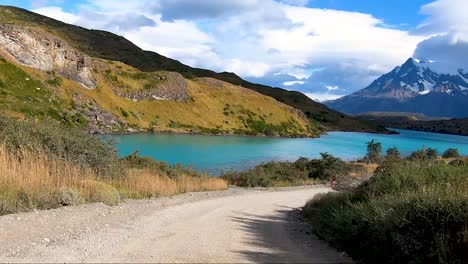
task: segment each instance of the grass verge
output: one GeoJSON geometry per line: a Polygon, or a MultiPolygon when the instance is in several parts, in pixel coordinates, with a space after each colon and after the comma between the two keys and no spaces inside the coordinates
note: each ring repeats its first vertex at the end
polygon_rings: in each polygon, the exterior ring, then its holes
{"type": "Polygon", "coordinates": [[[0,146],[0,215],[29,211],[35,209],[50,209],[62,206],[76,205],[84,203],[102,202],[108,205],[116,205],[124,198],[147,198],[174,195],[189,192],[221,190],[227,189],[227,182],[219,178],[213,178],[181,166],[173,166],[134,154],[120,159],[116,156],[116,152],[112,145],[74,129],[61,126],[53,122],[49,123],[41,123],[30,121],[5,120],[0,120],[0,138],[2,142],[0,146]]]}

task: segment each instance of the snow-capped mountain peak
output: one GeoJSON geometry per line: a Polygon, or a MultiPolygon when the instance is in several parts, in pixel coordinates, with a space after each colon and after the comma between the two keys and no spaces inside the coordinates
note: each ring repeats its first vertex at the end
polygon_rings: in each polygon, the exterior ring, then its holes
{"type": "MultiPolygon", "coordinates": [[[[468,72],[463,69],[453,72],[444,72],[443,69],[449,69],[439,62],[419,58],[421,59],[410,58],[403,64],[395,68],[389,73],[385,74],[373,82],[366,88],[337,100],[327,104],[340,111],[351,113],[355,113],[373,111],[397,111],[399,104],[402,112],[419,112],[424,113],[426,109],[418,109],[418,104],[429,108],[435,102],[445,109],[454,109],[446,112],[443,116],[457,116],[464,115],[468,116],[468,111],[465,111],[468,100],[468,72]],[[450,101],[458,102],[456,104],[450,101]],[[412,111],[403,111],[408,109],[412,111]]],[[[437,116],[438,113],[431,113],[433,109],[426,113],[437,116]]]]}
{"type": "Polygon", "coordinates": [[[459,92],[465,92],[468,88],[468,73],[464,74],[464,70],[460,70],[455,74],[443,73],[437,72],[431,68],[437,62],[421,59],[416,59],[410,58],[402,65],[397,67],[389,73],[384,75],[375,81],[368,87],[360,92],[371,96],[383,96],[392,97],[398,94],[400,99],[428,94],[432,92],[444,92],[448,93],[459,92]]]}

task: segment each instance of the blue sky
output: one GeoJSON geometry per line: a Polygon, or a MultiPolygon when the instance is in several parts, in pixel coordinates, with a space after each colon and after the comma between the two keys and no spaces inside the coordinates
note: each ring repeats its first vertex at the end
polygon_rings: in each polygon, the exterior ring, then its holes
{"type": "Polygon", "coordinates": [[[386,24],[402,28],[411,28],[417,26],[426,17],[418,12],[422,6],[431,2],[430,0],[389,0],[387,1],[375,0],[314,0],[307,5],[311,7],[333,9],[373,14],[375,17],[383,19],[386,24]]]}
{"type": "Polygon", "coordinates": [[[90,28],[106,30],[122,35],[146,50],[152,50],[190,65],[220,71],[230,71],[252,81],[303,92],[316,100],[333,99],[363,88],[376,78],[412,57],[444,61],[446,65],[453,64],[455,68],[468,67],[468,39],[467,0],[294,0],[136,0],[132,1],[90,0],[73,1],[61,0],[0,0],[0,4],[15,5],[70,23],[90,28]]]}

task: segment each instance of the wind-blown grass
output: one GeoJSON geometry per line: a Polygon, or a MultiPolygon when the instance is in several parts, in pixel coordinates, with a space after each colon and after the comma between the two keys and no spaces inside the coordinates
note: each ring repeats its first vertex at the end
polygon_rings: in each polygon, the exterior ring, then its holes
{"type": "Polygon", "coordinates": [[[169,178],[162,170],[160,174],[154,171],[132,169],[118,178],[103,178],[91,169],[75,165],[68,161],[50,158],[41,150],[33,151],[25,149],[21,149],[18,154],[14,154],[3,145],[0,145],[0,215],[36,209],[50,209],[62,206],[75,205],[84,203],[101,202],[110,205],[117,205],[122,198],[146,198],[175,195],[181,193],[227,189],[227,183],[221,179],[204,176],[196,177],[186,174],[179,175],[175,178],[169,178]]]}
{"type": "Polygon", "coordinates": [[[112,145],[77,129],[66,127],[52,120],[48,122],[20,121],[9,119],[0,119],[0,215],[35,209],[48,209],[64,206],[95,202],[102,202],[109,205],[117,205],[122,198],[144,198],[165,196],[188,192],[218,190],[227,189],[227,182],[218,178],[212,178],[188,168],[179,165],[173,166],[147,158],[141,157],[136,153],[120,159],[116,156],[116,151],[112,145]]]}

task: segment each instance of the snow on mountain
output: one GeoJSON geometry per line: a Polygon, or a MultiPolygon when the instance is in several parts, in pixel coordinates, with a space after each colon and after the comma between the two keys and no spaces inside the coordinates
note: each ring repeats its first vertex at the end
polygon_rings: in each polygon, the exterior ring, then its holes
{"type": "Polygon", "coordinates": [[[462,69],[455,71],[444,72],[444,69],[450,68],[438,62],[421,59],[416,59],[410,58],[402,65],[395,68],[390,72],[382,76],[373,82],[366,88],[352,94],[331,102],[327,102],[327,105],[340,111],[351,113],[359,113],[373,111],[395,111],[404,112],[409,109],[413,112],[426,113],[435,116],[468,116],[468,77],[468,72],[462,69]],[[433,109],[424,109],[429,107],[433,109]],[[437,107],[441,109],[439,112],[437,107]]]}
{"type": "Polygon", "coordinates": [[[420,95],[426,95],[432,92],[443,92],[448,93],[461,92],[463,93],[468,90],[468,75],[461,69],[455,73],[446,73],[438,72],[437,62],[410,58],[401,66],[397,67],[389,73],[382,76],[365,89],[358,92],[359,95],[390,97],[394,97],[397,93],[401,96],[398,98],[402,100],[420,95]]]}

